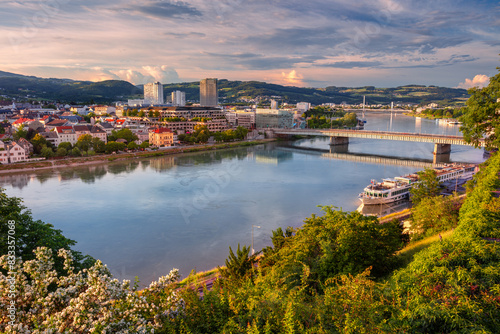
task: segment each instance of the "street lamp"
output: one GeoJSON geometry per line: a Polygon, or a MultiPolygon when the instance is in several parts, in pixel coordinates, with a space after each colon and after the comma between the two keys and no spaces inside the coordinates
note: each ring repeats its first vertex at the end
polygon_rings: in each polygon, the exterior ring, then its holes
{"type": "Polygon", "coordinates": [[[254,249],[254,227],[258,228],[262,228],[260,227],[262,226],[252,225],[252,244],[251,246],[252,250],[252,254],[253,256],[255,252],[254,249]]]}

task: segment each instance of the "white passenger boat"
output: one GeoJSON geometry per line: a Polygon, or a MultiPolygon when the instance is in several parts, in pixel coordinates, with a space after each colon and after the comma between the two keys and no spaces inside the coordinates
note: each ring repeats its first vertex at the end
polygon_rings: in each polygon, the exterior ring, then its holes
{"type": "MultiPolygon", "coordinates": [[[[410,194],[410,190],[414,184],[418,182],[418,174],[405,175],[407,176],[383,179],[382,182],[371,181],[371,184],[364,188],[364,191],[358,196],[364,205],[385,204],[395,202],[404,199],[408,199],[410,194]]],[[[434,168],[437,174],[437,178],[440,183],[457,179],[470,179],[475,173],[478,168],[474,165],[445,165],[447,166],[434,168]]]]}

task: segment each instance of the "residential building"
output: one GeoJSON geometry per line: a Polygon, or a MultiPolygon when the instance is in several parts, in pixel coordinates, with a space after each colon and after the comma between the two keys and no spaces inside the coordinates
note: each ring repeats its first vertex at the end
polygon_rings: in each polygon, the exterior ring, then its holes
{"type": "Polygon", "coordinates": [[[208,78],[200,81],[200,106],[205,107],[216,107],[218,104],[218,97],[217,78],[208,78]]]}
{"type": "Polygon", "coordinates": [[[54,131],[50,131],[48,132],[41,132],[40,135],[41,135],[49,142],[54,146],[57,147],[59,144],[59,139],[58,134],[54,131]]]}
{"type": "Polygon", "coordinates": [[[94,106],[93,109],[94,113],[99,116],[102,115],[114,113],[116,112],[116,107],[109,106],[105,105],[96,105],[98,106],[94,106]]]}
{"type": "Polygon", "coordinates": [[[7,143],[0,141],[0,164],[6,164],[24,161],[26,161],[26,152],[24,148],[19,145],[15,142],[7,143]]]}
{"type": "Polygon", "coordinates": [[[256,116],[255,112],[249,111],[250,112],[240,111],[234,111],[232,112],[227,112],[226,114],[226,118],[230,124],[234,127],[241,126],[248,129],[254,129],[256,126],[256,116]]]}
{"type": "MultiPolygon", "coordinates": [[[[143,99],[129,99],[127,105],[133,107],[139,107],[145,104],[145,100],[143,99]]],[[[120,112],[121,113],[119,116],[121,117],[123,114],[123,106],[119,106],[120,112]]],[[[118,116],[118,112],[117,115],[118,116]]]]}
{"type": "Polygon", "coordinates": [[[83,124],[85,125],[77,125],[73,126],[74,131],[77,137],[77,141],[82,135],[88,134],[95,138],[99,138],[103,142],[107,143],[107,133],[102,128],[95,125],[83,124]]]}
{"type": "Polygon", "coordinates": [[[72,126],[60,126],[55,128],[55,132],[56,132],[58,136],[58,140],[55,146],[57,146],[61,143],[64,142],[68,142],[72,144],[73,145],[75,145],[78,139],[78,136],[72,126]]]}
{"type": "Polygon", "coordinates": [[[164,103],[163,90],[163,85],[159,82],[155,82],[157,83],[149,83],[144,85],[144,100],[145,104],[156,105],[161,105],[164,103]]]}
{"type": "Polygon", "coordinates": [[[172,146],[174,141],[174,135],[172,131],[170,129],[161,127],[161,128],[152,129],[152,130],[149,134],[149,141],[150,145],[157,146],[157,147],[166,146],[172,146]]]}
{"type": "Polygon", "coordinates": [[[256,128],[293,128],[293,113],[287,110],[277,109],[256,109],[256,128]]]}
{"type": "Polygon", "coordinates": [[[185,106],[186,104],[185,92],[183,92],[178,90],[171,93],[171,97],[173,106],[185,106]]]}
{"type": "Polygon", "coordinates": [[[30,156],[33,153],[34,149],[33,144],[31,144],[28,140],[24,138],[20,138],[17,142],[17,144],[25,150],[25,154],[26,156],[30,156]]]}
{"type": "Polygon", "coordinates": [[[58,127],[68,126],[70,123],[70,122],[64,119],[55,119],[47,123],[45,123],[45,127],[47,131],[50,131],[58,127]]]}
{"type": "Polygon", "coordinates": [[[90,111],[89,107],[87,106],[74,106],[70,107],[70,112],[75,113],[75,112],[80,115],[87,115],[90,111]]]}
{"type": "Polygon", "coordinates": [[[311,103],[305,102],[298,102],[296,106],[297,109],[301,114],[307,111],[311,108],[311,103]]]}

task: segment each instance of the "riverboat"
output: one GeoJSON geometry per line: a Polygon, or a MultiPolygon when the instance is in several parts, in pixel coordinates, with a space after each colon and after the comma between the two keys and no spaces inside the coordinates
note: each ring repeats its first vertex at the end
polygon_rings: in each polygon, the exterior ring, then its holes
{"type": "MultiPolygon", "coordinates": [[[[405,176],[383,179],[382,182],[371,181],[371,184],[364,188],[364,191],[358,196],[364,205],[368,205],[385,204],[394,202],[409,198],[410,190],[414,184],[418,183],[418,174],[405,175],[405,176]]],[[[467,179],[471,179],[475,173],[477,168],[475,165],[446,165],[443,167],[435,167],[434,169],[436,172],[438,181],[441,183],[452,180],[459,179],[465,180],[467,179]]]]}

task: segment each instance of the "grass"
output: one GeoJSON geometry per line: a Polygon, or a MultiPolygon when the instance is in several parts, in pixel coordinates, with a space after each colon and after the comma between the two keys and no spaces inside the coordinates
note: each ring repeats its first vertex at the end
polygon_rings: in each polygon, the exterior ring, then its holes
{"type": "Polygon", "coordinates": [[[191,284],[206,280],[212,277],[214,277],[218,275],[218,268],[214,268],[212,269],[207,271],[197,272],[195,273],[191,272],[188,277],[187,277],[180,282],[178,283],[179,287],[187,286],[191,284]]]}
{"type": "Polygon", "coordinates": [[[429,247],[431,244],[440,240],[439,235],[444,239],[445,239],[451,236],[454,230],[450,230],[448,231],[444,231],[439,234],[431,236],[421,240],[416,241],[411,243],[401,250],[396,253],[399,258],[401,262],[401,267],[406,267],[413,259],[416,254],[421,251],[429,247]]]}

